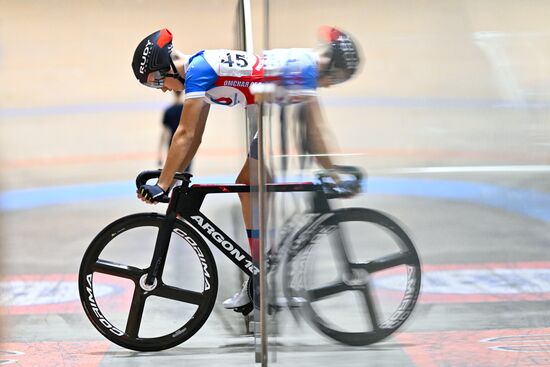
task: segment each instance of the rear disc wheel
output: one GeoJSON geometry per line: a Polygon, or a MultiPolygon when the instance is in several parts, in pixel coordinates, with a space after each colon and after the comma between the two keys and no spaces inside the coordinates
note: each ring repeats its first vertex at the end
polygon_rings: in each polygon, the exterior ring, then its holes
{"type": "Polygon", "coordinates": [[[420,262],[412,241],[401,227],[387,215],[374,210],[362,208],[340,209],[329,214],[310,231],[307,238],[299,237],[294,243],[285,263],[284,280],[286,296],[290,299],[299,299],[303,301],[300,309],[312,326],[323,334],[346,345],[359,346],[375,343],[385,338],[397,330],[410,315],[415,306],[420,291],[421,273],[420,262]]]}

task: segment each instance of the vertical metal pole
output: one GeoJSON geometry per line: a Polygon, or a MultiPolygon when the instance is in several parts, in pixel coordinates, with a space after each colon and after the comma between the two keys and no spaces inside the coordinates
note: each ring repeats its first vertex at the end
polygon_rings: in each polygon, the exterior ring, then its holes
{"type": "Polygon", "coordinates": [[[244,45],[245,51],[249,52],[253,52],[253,41],[252,26],[252,22],[251,7],[250,0],[243,0],[242,7],[243,5],[243,14],[245,22],[244,29],[244,45]]]}
{"type": "MultiPolygon", "coordinates": [[[[260,227],[259,225],[260,233],[259,243],[260,251],[260,319],[261,341],[261,367],[267,367],[268,363],[268,345],[267,322],[267,280],[266,261],[265,257],[266,251],[266,241],[267,205],[265,188],[266,180],[264,149],[264,120],[265,106],[261,102],[259,110],[258,133],[258,152],[259,156],[258,167],[259,205],[260,227]]],[[[264,50],[269,49],[269,0],[264,0],[264,50]]]]}
{"type": "MultiPolygon", "coordinates": [[[[242,32],[241,47],[247,52],[254,53],[254,46],[252,28],[252,22],[251,5],[250,0],[240,0],[239,4],[240,4],[242,11],[242,32]]],[[[257,118],[255,114],[258,111],[252,106],[248,106],[245,119],[245,146],[248,148],[256,132],[257,118]]]]}
{"type": "Polygon", "coordinates": [[[270,36],[269,32],[270,28],[269,19],[269,0],[264,0],[264,44],[263,46],[265,50],[268,50],[270,46],[269,41],[269,36],[270,36]]]}
{"type": "Polygon", "coordinates": [[[266,268],[265,253],[266,231],[266,221],[267,213],[265,189],[266,179],[265,173],[264,140],[263,118],[265,110],[262,102],[259,109],[258,134],[258,192],[259,198],[258,202],[259,210],[259,228],[260,234],[259,238],[260,266],[260,322],[261,344],[261,363],[262,367],[267,366],[267,353],[268,338],[267,331],[267,307],[266,303],[267,299],[266,268]]]}

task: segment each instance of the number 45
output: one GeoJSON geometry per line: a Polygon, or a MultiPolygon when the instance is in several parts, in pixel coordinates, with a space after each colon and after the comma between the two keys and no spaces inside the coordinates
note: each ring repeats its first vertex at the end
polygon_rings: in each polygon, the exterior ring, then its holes
{"type": "Polygon", "coordinates": [[[244,54],[240,54],[236,53],[235,55],[236,61],[233,61],[231,53],[228,52],[226,55],[227,55],[227,60],[221,60],[221,63],[226,63],[229,67],[233,67],[234,63],[237,66],[242,68],[248,66],[248,62],[246,59],[246,55],[244,54]]]}

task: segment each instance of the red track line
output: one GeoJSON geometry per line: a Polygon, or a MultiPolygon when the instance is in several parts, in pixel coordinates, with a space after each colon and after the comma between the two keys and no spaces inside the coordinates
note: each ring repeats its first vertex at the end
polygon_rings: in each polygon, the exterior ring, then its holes
{"type": "MultiPolygon", "coordinates": [[[[396,148],[374,148],[361,151],[350,151],[344,153],[354,153],[369,158],[404,158],[424,160],[459,159],[471,161],[518,162],[527,163],[550,164],[550,159],[541,155],[529,154],[517,152],[487,151],[467,151],[428,149],[396,148]]],[[[101,154],[80,155],[7,160],[0,160],[0,169],[14,169],[50,166],[77,165],[109,162],[132,161],[138,161],[142,160],[151,161],[156,159],[156,152],[128,152],[101,154]]],[[[225,157],[232,156],[237,157],[244,156],[242,149],[228,148],[209,148],[199,150],[199,157],[225,157]]]]}

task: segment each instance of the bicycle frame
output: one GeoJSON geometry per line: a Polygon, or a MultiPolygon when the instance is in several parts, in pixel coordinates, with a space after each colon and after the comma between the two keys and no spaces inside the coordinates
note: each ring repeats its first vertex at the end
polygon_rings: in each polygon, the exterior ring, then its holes
{"type": "MultiPolygon", "coordinates": [[[[227,257],[244,272],[250,276],[259,274],[259,268],[253,261],[250,255],[229,236],[218,227],[205,215],[199,210],[207,194],[232,193],[247,193],[254,192],[257,188],[253,186],[241,184],[194,184],[190,188],[188,180],[184,180],[184,184],[174,188],[166,213],[166,220],[159,230],[154,253],[145,283],[149,286],[153,284],[155,279],[162,274],[171,234],[174,228],[174,220],[185,220],[196,230],[211,242],[227,257]]],[[[323,213],[330,210],[327,198],[320,185],[309,182],[296,183],[266,184],[266,192],[310,192],[314,193],[313,204],[313,213],[323,213]]]]}
{"type": "MultiPolygon", "coordinates": [[[[175,178],[183,181],[182,185],[174,188],[171,197],[163,196],[158,199],[169,203],[164,216],[157,213],[139,213],[121,218],[108,225],[95,237],[84,255],[79,272],[79,295],[85,311],[92,324],[108,339],[126,348],[142,351],[163,350],[179,344],[190,338],[204,325],[215,304],[218,286],[217,263],[210,250],[209,241],[254,281],[247,283],[248,294],[257,305],[257,296],[263,294],[273,312],[282,307],[290,307],[291,311],[300,309],[319,332],[346,345],[360,346],[375,343],[396,331],[411,314],[419,294],[421,270],[418,255],[411,240],[402,228],[389,215],[367,208],[345,207],[334,210],[328,205],[332,198],[348,197],[360,188],[361,174],[351,169],[347,172],[356,178],[348,185],[333,185],[331,173],[318,174],[320,183],[302,182],[263,185],[265,192],[306,192],[310,203],[307,214],[301,212],[295,219],[288,219],[282,228],[278,228],[276,245],[267,253],[265,264],[269,287],[258,290],[256,276],[260,270],[249,254],[200,211],[206,195],[218,193],[258,193],[258,186],[232,184],[226,185],[190,185],[190,174],[176,173],[175,178]],[[140,336],[142,319],[149,295],[196,306],[196,312],[189,315],[184,325],[167,334],[159,328],[160,335],[140,336]],[[95,299],[94,288],[101,285],[102,281],[93,282],[96,272],[134,281],[134,289],[125,328],[113,326],[124,322],[116,310],[108,320],[95,299]],[[313,303],[345,292],[353,292],[365,299],[358,311],[367,316],[367,324],[359,330],[348,331],[333,327],[333,321],[325,319],[313,303]],[[165,264],[175,270],[182,266],[181,262],[168,263],[166,259],[172,239],[184,244],[189,256],[196,260],[194,267],[202,267],[203,285],[196,282],[190,287],[180,287],[164,283],[163,275],[165,264]],[[387,296],[389,302],[379,303],[371,275],[397,266],[395,273],[405,280],[402,297],[387,296]],[[125,262],[118,259],[119,252],[104,251],[119,234],[131,230],[133,235],[114,242],[131,244],[137,253],[125,262]],[[145,254],[148,268],[143,268],[141,239],[134,236],[143,233],[144,227],[156,237],[153,254],[145,254]],[[358,241],[351,246],[345,233],[348,229],[358,241]],[[324,253],[335,258],[329,263],[317,261],[324,253]],[[350,253],[358,246],[365,249],[360,257],[350,253]],[[365,235],[371,231],[382,231],[384,235],[365,235]],[[281,303],[278,296],[282,292],[286,301],[281,303]]],[[[141,172],[136,179],[136,187],[140,187],[161,174],[158,170],[141,172]]],[[[246,315],[255,306],[249,303],[236,311],[246,315]]],[[[149,325],[157,325],[156,319],[149,319],[149,325]]],[[[171,314],[166,313],[167,321],[171,325],[171,314]]]]}

